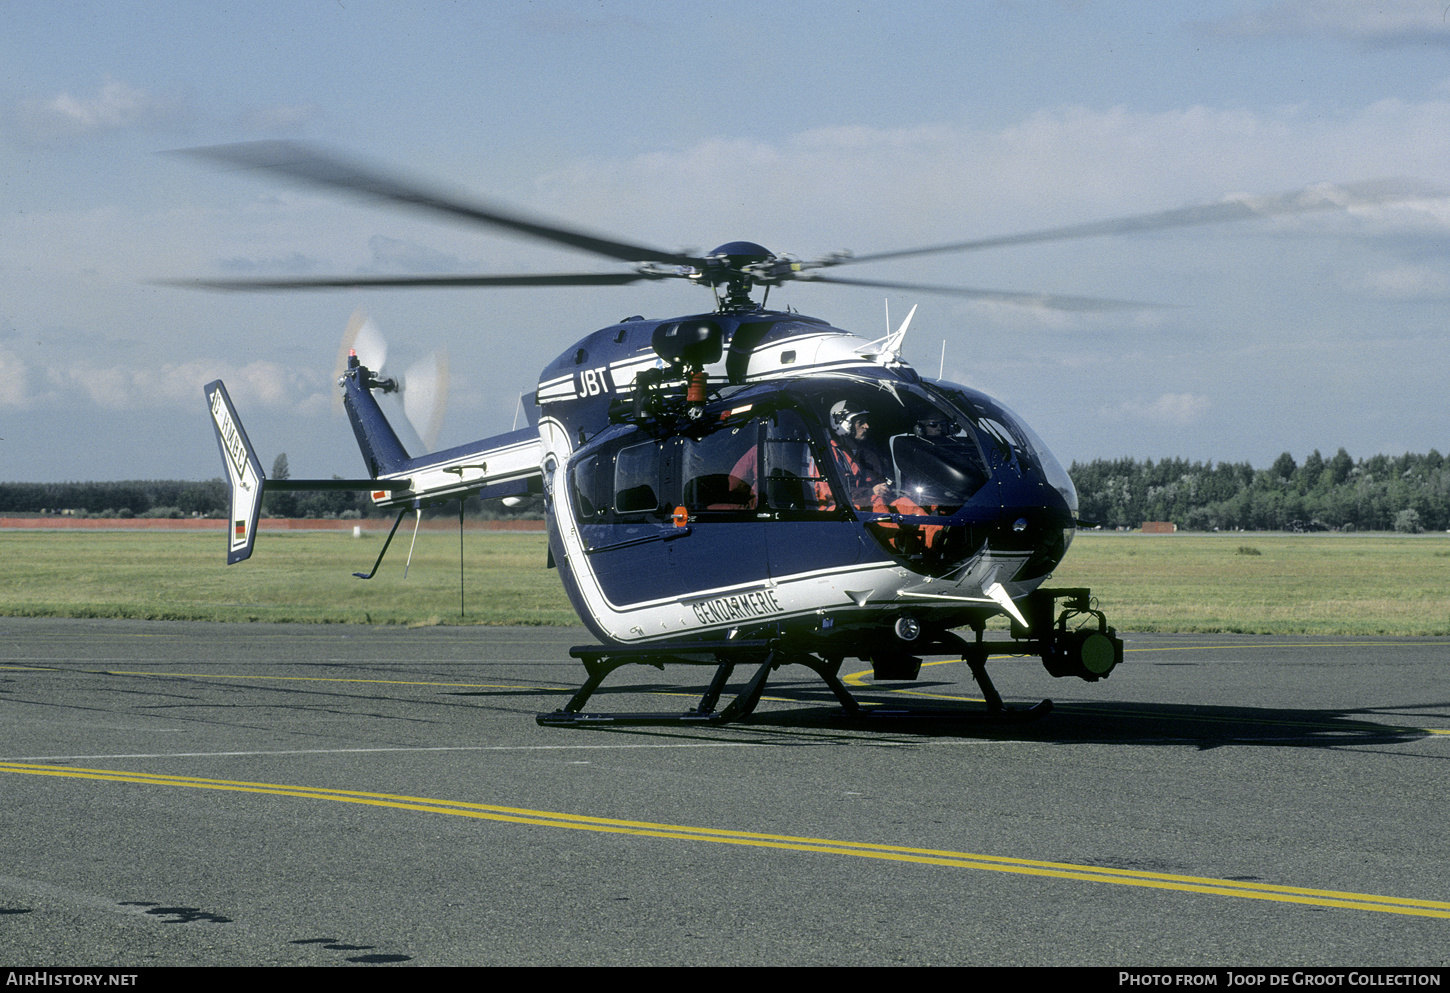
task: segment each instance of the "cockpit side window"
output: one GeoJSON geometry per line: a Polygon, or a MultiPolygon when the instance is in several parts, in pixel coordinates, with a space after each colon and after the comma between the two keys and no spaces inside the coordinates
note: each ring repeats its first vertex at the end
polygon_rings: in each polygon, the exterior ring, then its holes
{"type": "Polygon", "coordinates": [[[609,454],[596,452],[578,461],[572,468],[571,477],[576,514],[581,523],[592,523],[601,520],[608,514],[613,501],[613,458],[609,454]]]}
{"type": "Polygon", "coordinates": [[[1023,469],[1019,453],[1033,454],[1033,449],[1022,433],[1015,418],[1008,412],[981,395],[971,395],[960,389],[944,390],[953,402],[968,415],[981,440],[983,449],[992,467],[1008,468],[1020,473],[1023,469]]]}
{"type": "Polygon", "coordinates": [[[965,414],[917,386],[897,383],[840,383],[812,398],[818,414],[830,432],[830,455],[851,506],[862,512],[902,514],[908,516],[951,516],[989,481],[990,472],[965,414]]]}
{"type": "Polygon", "coordinates": [[[796,512],[833,512],[837,510],[837,502],[829,479],[820,466],[805,421],[795,409],[784,408],[774,412],[766,419],[763,464],[765,484],[765,501],[772,509],[796,512]]]}

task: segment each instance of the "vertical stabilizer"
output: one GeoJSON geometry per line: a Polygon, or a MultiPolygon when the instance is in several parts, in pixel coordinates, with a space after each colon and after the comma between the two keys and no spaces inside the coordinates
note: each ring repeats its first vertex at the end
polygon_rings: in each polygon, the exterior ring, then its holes
{"type": "Polygon", "coordinates": [[[227,562],[232,565],[249,557],[252,552],[265,480],[260,463],[220,379],[204,387],[229,485],[229,514],[227,562]]]}
{"type": "Polygon", "coordinates": [[[341,381],[344,406],[369,473],[373,478],[402,470],[409,461],[409,456],[372,394],[373,388],[392,393],[399,387],[392,379],[380,380],[366,367],[361,365],[355,353],[349,357],[348,364],[341,381]]]}

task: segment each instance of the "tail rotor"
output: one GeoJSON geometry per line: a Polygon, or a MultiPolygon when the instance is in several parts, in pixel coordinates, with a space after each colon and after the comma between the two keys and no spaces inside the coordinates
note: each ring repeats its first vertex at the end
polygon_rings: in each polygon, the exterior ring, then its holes
{"type": "MultiPolygon", "coordinates": [[[[427,450],[432,451],[436,446],[445,414],[449,381],[449,366],[446,351],[437,350],[410,366],[397,382],[396,390],[401,397],[405,418],[427,450]]],[[[341,342],[335,367],[335,378],[340,379],[347,367],[349,355],[355,353],[360,363],[381,379],[386,378],[384,369],[388,354],[388,343],[378,326],[360,307],[350,317],[341,342]]],[[[334,396],[334,415],[343,414],[342,393],[340,389],[334,396]]]]}

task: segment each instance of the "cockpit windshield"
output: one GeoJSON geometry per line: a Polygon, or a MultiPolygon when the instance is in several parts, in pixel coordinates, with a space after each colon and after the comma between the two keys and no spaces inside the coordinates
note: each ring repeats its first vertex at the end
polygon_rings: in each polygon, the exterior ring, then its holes
{"type": "Polygon", "coordinates": [[[1061,495],[1071,513],[1075,516],[1079,506],[1076,490],[1068,474],[1043,442],[1024,420],[1004,405],[982,393],[963,387],[940,384],[931,388],[954,406],[968,414],[971,421],[983,438],[983,447],[993,470],[1002,469],[1019,474],[1040,469],[1047,483],[1061,495]]]}

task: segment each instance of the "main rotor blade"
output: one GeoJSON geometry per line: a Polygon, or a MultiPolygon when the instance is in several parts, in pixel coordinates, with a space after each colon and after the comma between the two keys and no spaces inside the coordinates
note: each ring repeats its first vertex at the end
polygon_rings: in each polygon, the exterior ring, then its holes
{"type": "Polygon", "coordinates": [[[1055,310],[1081,312],[1156,308],[1163,305],[1131,301],[1034,293],[1024,293],[872,280],[850,279],[807,273],[800,274],[798,281],[893,289],[950,295],[986,301],[1011,303],[1055,310]]]}
{"type": "Polygon", "coordinates": [[[365,197],[422,209],[461,219],[500,227],[523,235],[620,260],[635,262],[656,262],[674,265],[699,265],[703,260],[600,237],[530,217],[511,209],[468,199],[464,194],[449,192],[385,173],[305,144],[287,141],[262,141],[185,149],[180,153],[245,167],[272,171],[314,186],[351,192],[365,197]]]}
{"type": "Polygon", "coordinates": [[[1321,186],[1268,197],[1241,197],[1216,203],[1018,234],[864,255],[834,256],[817,263],[824,267],[939,253],[959,252],[1001,247],[1252,219],[1394,202],[1402,200],[1450,197],[1450,190],[1409,179],[1381,179],[1354,184],[1321,186]]]}
{"type": "Polygon", "coordinates": [[[158,285],[227,291],[339,289],[449,287],[605,286],[624,285],[643,280],[674,278],[674,273],[628,273],[491,275],[355,276],[279,278],[275,279],[182,279],[157,281],[158,285]]]}

